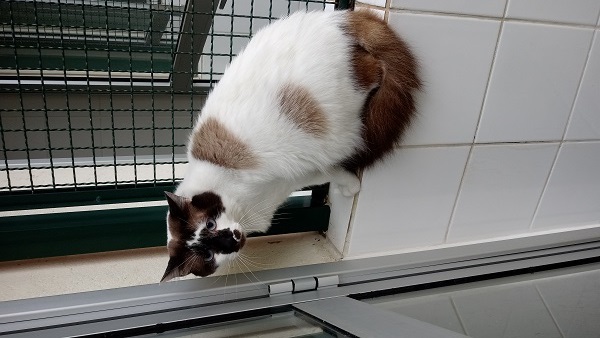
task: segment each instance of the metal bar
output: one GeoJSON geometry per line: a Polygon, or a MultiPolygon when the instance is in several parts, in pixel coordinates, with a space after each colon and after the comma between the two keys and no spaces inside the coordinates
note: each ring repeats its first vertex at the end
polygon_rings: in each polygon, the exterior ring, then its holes
{"type": "Polygon", "coordinates": [[[177,44],[177,50],[175,55],[173,69],[175,72],[172,76],[171,81],[173,88],[178,91],[186,91],[191,89],[193,85],[193,77],[197,71],[201,53],[207,38],[207,34],[212,24],[212,16],[205,13],[215,13],[218,5],[218,1],[188,0],[186,4],[186,10],[183,19],[182,27],[179,36],[179,40],[177,44]]]}
{"type": "MultiPolygon", "coordinates": [[[[165,245],[166,237],[165,216],[167,211],[166,202],[164,206],[104,210],[5,217],[0,217],[0,261],[37,258],[129,249],[161,246],[165,245]]],[[[274,222],[266,235],[312,231],[326,231],[328,223],[329,206],[307,208],[287,208],[277,211],[286,213],[290,219],[283,222],[274,222]]]]}
{"type": "MultiPolygon", "coordinates": [[[[170,16],[169,12],[156,10],[152,9],[151,12],[151,21],[150,25],[149,30],[146,34],[146,43],[152,45],[159,45],[161,41],[164,31],[170,19],[171,14],[170,16]]],[[[174,13],[172,10],[170,13],[174,13]]]]}
{"type": "MultiPolygon", "coordinates": [[[[72,171],[71,171],[73,179],[74,184],[74,188],[77,189],[77,178],[75,162],[75,157],[73,139],[73,135],[71,115],[71,106],[69,98],[69,94],[67,91],[65,94],[65,101],[67,117],[68,128],[69,144],[70,150],[72,171]]],[[[64,42],[65,40],[63,31],[63,27],[60,27],[60,43],[62,48],[61,57],[65,60],[64,42]]],[[[58,4],[59,22],[63,22],[63,13],[62,9],[61,0],[58,0],[58,4]]],[[[63,75],[66,79],[67,75],[67,68],[65,64],[63,70],[63,75]]]]}
{"type": "Polygon", "coordinates": [[[225,286],[224,281],[213,278],[195,279],[157,285],[147,285],[136,287],[0,303],[0,334],[23,334],[48,337],[103,332],[145,327],[159,329],[165,324],[185,323],[186,321],[212,318],[216,316],[289,305],[329,298],[428,284],[441,281],[455,283],[462,278],[482,277],[491,274],[569,263],[574,264],[582,260],[600,259],[600,229],[596,228],[567,233],[543,235],[525,239],[517,239],[434,250],[423,252],[362,259],[266,271],[255,272],[256,278],[262,282],[243,282],[243,277],[239,275],[237,286],[225,286]],[[341,285],[311,291],[268,297],[267,284],[298,278],[327,276],[333,274],[339,275],[341,285]],[[393,266],[397,274],[384,279],[373,279],[382,266],[389,268],[393,266]],[[356,276],[359,271],[364,277],[359,283],[344,284],[347,275],[356,276]],[[426,269],[415,275],[406,271],[410,269],[426,269]],[[478,259],[489,259],[484,264],[478,259]]]}
{"type": "Polygon", "coordinates": [[[447,338],[463,338],[467,336],[427,323],[381,309],[375,307],[369,304],[345,297],[337,297],[296,304],[292,307],[302,312],[359,337],[379,337],[383,338],[412,337],[447,338]]]}

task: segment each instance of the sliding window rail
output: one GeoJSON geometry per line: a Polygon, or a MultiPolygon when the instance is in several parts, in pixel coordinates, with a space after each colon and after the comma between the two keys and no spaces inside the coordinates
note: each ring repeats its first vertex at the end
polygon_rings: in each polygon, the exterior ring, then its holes
{"type": "Polygon", "coordinates": [[[252,277],[237,275],[238,284],[226,286],[224,280],[213,277],[134,287],[0,303],[0,333],[11,336],[48,337],[93,334],[118,334],[130,330],[144,332],[158,332],[185,325],[202,325],[237,316],[249,316],[253,313],[268,313],[284,307],[295,306],[301,310],[307,308],[302,303],[347,296],[358,299],[472,281],[500,276],[538,271],[555,267],[600,261],[600,230],[592,228],[566,234],[552,234],[409,253],[266,271],[255,272],[252,277]],[[286,291],[276,286],[291,285],[286,291]]]}

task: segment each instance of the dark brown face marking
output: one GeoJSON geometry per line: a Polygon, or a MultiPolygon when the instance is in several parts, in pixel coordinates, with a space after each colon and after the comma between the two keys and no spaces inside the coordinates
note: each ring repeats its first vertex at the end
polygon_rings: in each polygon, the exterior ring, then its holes
{"type": "Polygon", "coordinates": [[[214,258],[214,254],[228,254],[239,251],[245,243],[245,235],[237,230],[213,228],[209,228],[208,224],[214,224],[225,211],[220,197],[212,192],[205,192],[188,199],[165,191],[169,206],[168,223],[171,238],[167,246],[169,251],[169,261],[161,282],[192,273],[198,276],[207,276],[215,272],[217,266],[214,258]]]}
{"type": "Polygon", "coordinates": [[[297,85],[287,84],[280,89],[278,96],[281,112],[286,116],[299,128],[304,131],[315,136],[323,136],[327,131],[327,120],[317,101],[313,98],[311,94],[307,89],[297,85]]]}
{"type": "Polygon", "coordinates": [[[222,167],[233,169],[247,169],[256,167],[258,163],[257,159],[252,153],[248,145],[246,144],[214,118],[207,118],[193,135],[190,146],[193,157],[199,160],[207,161],[222,167]]]}

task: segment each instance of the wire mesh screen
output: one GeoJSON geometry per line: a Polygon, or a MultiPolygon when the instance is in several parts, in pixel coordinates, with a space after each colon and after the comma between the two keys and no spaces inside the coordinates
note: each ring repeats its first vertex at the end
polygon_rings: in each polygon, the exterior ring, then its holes
{"type": "Polygon", "coordinates": [[[272,20],[299,10],[333,10],[334,0],[313,1],[267,0],[132,0],[126,1],[88,0],[0,0],[0,144],[0,193],[55,191],[60,189],[75,190],[87,187],[108,189],[123,186],[173,184],[182,177],[185,164],[185,144],[196,115],[202,106],[205,95],[219,79],[227,65],[257,31],[272,20]]]}

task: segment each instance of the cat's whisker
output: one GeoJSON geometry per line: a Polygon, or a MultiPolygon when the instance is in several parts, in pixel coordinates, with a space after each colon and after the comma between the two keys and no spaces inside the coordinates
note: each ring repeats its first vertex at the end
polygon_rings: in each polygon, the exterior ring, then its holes
{"type": "MultiPolygon", "coordinates": [[[[242,227],[246,224],[248,224],[246,221],[250,222],[250,224],[255,223],[262,221],[262,220],[258,214],[253,214],[248,217],[248,219],[243,222],[239,222],[239,224],[243,226],[242,227]]],[[[274,213],[272,216],[271,221],[276,220],[283,219],[279,216],[288,216],[292,214],[288,212],[284,212],[280,211],[281,212],[274,213]]]]}
{"type": "MultiPolygon", "coordinates": [[[[251,214],[250,213],[250,217],[257,215],[262,212],[271,208],[277,207],[280,203],[276,202],[275,203],[271,203],[265,206],[260,209],[255,211],[251,214]]],[[[245,215],[241,218],[239,223],[242,223],[243,219],[247,216],[249,211],[253,209],[255,207],[253,207],[244,214],[245,215]]],[[[260,204],[259,202],[257,205],[260,204]]]]}
{"type": "Polygon", "coordinates": [[[225,288],[223,288],[223,292],[222,297],[223,303],[225,300],[225,294],[228,281],[228,279],[230,272],[231,261],[228,261],[227,264],[227,268],[225,282],[225,288]]]}
{"type": "Polygon", "coordinates": [[[270,267],[274,265],[275,264],[269,263],[265,263],[257,262],[249,258],[245,257],[244,259],[246,263],[248,263],[252,265],[257,268],[261,268],[261,269],[270,267]]]}
{"type": "Polygon", "coordinates": [[[186,220],[181,218],[181,217],[176,216],[174,217],[185,223],[191,226],[192,226],[194,225],[190,223],[186,220]]]}
{"type": "Polygon", "coordinates": [[[244,260],[240,260],[241,263],[247,268],[251,275],[255,278],[258,283],[262,283],[252,271],[245,263],[244,260]]]}
{"type": "MultiPolygon", "coordinates": [[[[178,269],[179,271],[179,268],[186,265],[195,255],[189,255],[184,261],[174,268],[173,269],[173,270],[178,269]]],[[[174,278],[179,278],[184,276],[177,276],[174,278]]]]}
{"type": "Polygon", "coordinates": [[[240,260],[247,264],[248,267],[250,267],[250,266],[258,270],[263,270],[269,268],[266,266],[260,266],[256,264],[256,263],[249,259],[245,258],[240,260]]]}
{"type": "Polygon", "coordinates": [[[252,256],[247,254],[239,253],[237,254],[245,258],[262,258],[265,256],[252,256]]]}
{"type": "Polygon", "coordinates": [[[267,200],[261,200],[252,207],[246,211],[246,212],[240,219],[239,223],[241,223],[247,215],[252,215],[257,213],[261,211],[266,209],[267,208],[272,207],[277,204],[275,203],[271,203],[271,205],[266,206],[259,210],[252,213],[250,213],[255,207],[265,202],[267,200]]]}
{"type": "Polygon", "coordinates": [[[235,262],[239,270],[253,286],[255,290],[260,290],[260,287],[256,285],[255,284],[254,280],[253,280],[244,272],[244,268],[237,259],[233,262],[235,262]]]}
{"type": "Polygon", "coordinates": [[[216,284],[223,276],[224,275],[220,275],[213,281],[214,282],[207,287],[208,288],[210,288],[216,284]]]}

